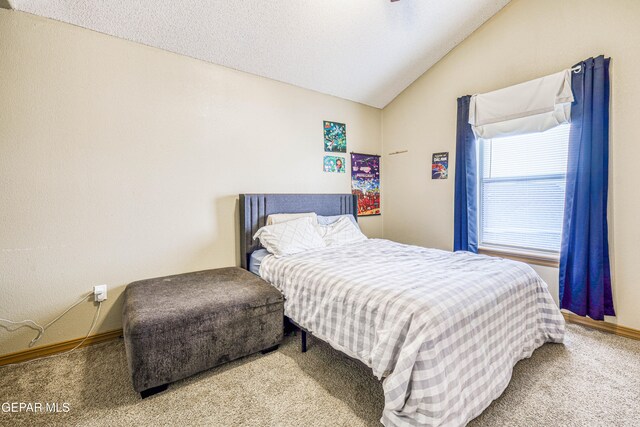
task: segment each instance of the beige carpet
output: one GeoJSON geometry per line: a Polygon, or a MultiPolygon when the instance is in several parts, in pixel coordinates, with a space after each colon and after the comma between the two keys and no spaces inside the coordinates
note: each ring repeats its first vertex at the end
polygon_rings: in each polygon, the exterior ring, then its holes
{"type": "MultiPolygon", "coordinates": [[[[0,368],[0,402],[67,402],[70,412],[53,414],[11,414],[0,412],[0,425],[162,426],[190,425],[213,426],[352,426],[377,425],[383,405],[382,387],[364,365],[347,358],[327,345],[312,339],[308,353],[300,354],[297,339],[291,336],[278,351],[267,355],[255,355],[206,372],[172,385],[167,391],[142,401],[130,386],[122,340],[115,341],[82,349],[70,354],[24,364],[0,368]]],[[[476,426],[640,426],[640,342],[570,325],[565,345],[548,344],[537,350],[532,357],[517,364],[511,383],[503,395],[469,425],[476,426]]]]}

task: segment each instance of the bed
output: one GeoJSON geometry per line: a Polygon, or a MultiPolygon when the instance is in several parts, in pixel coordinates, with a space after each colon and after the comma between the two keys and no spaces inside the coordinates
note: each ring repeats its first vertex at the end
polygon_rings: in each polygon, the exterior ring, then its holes
{"type": "MultiPolygon", "coordinates": [[[[280,258],[264,256],[258,273],[285,295],[285,316],[340,351],[365,363],[383,383],[385,403],[381,421],[385,426],[461,426],[477,416],[504,391],[511,377],[513,366],[546,342],[562,342],[564,335],[564,320],[545,284],[530,266],[523,263],[464,252],[451,252],[402,244],[381,239],[369,239],[351,245],[318,249],[280,258]]],[[[248,268],[252,253],[261,247],[251,238],[271,213],[315,212],[321,215],[354,214],[357,210],[355,195],[301,195],[253,194],[240,196],[240,232],[243,267],[248,268]]]]}

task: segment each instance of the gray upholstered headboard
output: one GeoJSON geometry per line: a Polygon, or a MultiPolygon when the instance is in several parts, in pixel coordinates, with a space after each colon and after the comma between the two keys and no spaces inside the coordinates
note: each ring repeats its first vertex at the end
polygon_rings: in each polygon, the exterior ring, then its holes
{"type": "Polygon", "coordinates": [[[240,194],[239,205],[240,227],[240,255],[242,268],[248,269],[248,262],[250,254],[260,247],[259,242],[253,240],[252,238],[259,228],[265,225],[268,215],[280,213],[295,213],[314,212],[318,214],[327,216],[345,214],[353,214],[357,221],[357,196],[350,194],[240,194]]]}

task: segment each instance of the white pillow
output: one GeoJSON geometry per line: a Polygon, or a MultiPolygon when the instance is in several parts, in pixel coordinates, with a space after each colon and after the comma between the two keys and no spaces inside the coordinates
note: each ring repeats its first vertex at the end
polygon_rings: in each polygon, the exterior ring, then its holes
{"type": "Polygon", "coordinates": [[[324,225],[324,226],[332,224],[338,220],[343,217],[345,217],[349,218],[352,223],[359,229],[361,229],[360,228],[355,218],[352,214],[342,214],[344,215],[339,215],[327,216],[317,215],[318,226],[319,225],[324,225]]]}
{"type": "Polygon", "coordinates": [[[318,233],[311,217],[305,217],[285,222],[265,226],[259,229],[252,238],[259,239],[264,248],[277,257],[291,255],[313,249],[322,248],[326,246],[322,238],[318,233]]]}
{"type": "Polygon", "coordinates": [[[326,246],[338,246],[367,240],[367,238],[353,223],[347,216],[344,216],[331,224],[325,226],[321,225],[317,226],[318,232],[321,236],[326,246]]]}
{"type": "Polygon", "coordinates": [[[318,223],[317,216],[316,212],[311,212],[307,213],[292,213],[274,214],[268,215],[266,225],[272,225],[293,220],[298,219],[304,217],[308,217],[312,218],[314,225],[318,223]]]}

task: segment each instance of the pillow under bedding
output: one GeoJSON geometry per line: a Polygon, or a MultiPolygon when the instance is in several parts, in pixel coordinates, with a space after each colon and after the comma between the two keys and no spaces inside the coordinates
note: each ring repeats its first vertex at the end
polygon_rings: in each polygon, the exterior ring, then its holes
{"type": "Polygon", "coordinates": [[[355,226],[359,229],[360,228],[355,218],[352,214],[344,214],[340,215],[326,216],[318,215],[317,220],[318,224],[323,226],[330,225],[334,223],[340,219],[344,217],[348,218],[353,224],[355,226]]]}
{"type": "Polygon", "coordinates": [[[318,232],[313,217],[306,216],[301,218],[262,227],[254,234],[253,239],[259,239],[263,247],[276,257],[291,255],[309,250],[321,248],[326,246],[325,242],[318,232]]]}
{"type": "Polygon", "coordinates": [[[305,217],[311,217],[314,225],[318,223],[317,216],[316,212],[310,212],[308,213],[292,213],[272,214],[267,217],[266,225],[272,225],[297,219],[305,217]]]}
{"type": "Polygon", "coordinates": [[[317,227],[318,232],[322,238],[326,246],[339,246],[362,241],[368,239],[346,215],[327,226],[319,225],[317,227]]]}

